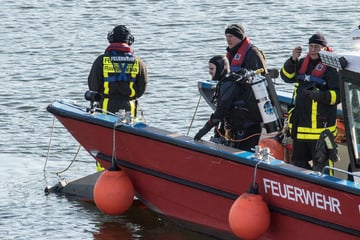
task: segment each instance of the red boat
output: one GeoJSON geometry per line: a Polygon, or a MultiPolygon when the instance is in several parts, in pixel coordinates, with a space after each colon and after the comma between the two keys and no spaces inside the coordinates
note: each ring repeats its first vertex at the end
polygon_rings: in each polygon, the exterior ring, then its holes
{"type": "MultiPolygon", "coordinates": [[[[296,167],[278,159],[273,158],[260,148],[255,152],[247,152],[206,141],[194,142],[192,137],[150,126],[140,122],[120,122],[119,117],[112,114],[105,114],[85,106],[80,106],[68,101],[55,101],[46,109],[53,114],[85,149],[105,168],[110,167],[114,161],[131,180],[138,198],[153,211],[175,220],[187,228],[223,239],[238,239],[229,225],[229,212],[235,200],[257,182],[259,193],[270,208],[270,227],[259,239],[286,240],[295,239],[341,239],[354,240],[360,238],[360,186],[356,181],[356,173],[360,168],[359,147],[360,121],[358,109],[360,98],[360,57],[352,55],[344,55],[349,65],[343,70],[339,65],[341,77],[342,105],[352,173],[342,169],[333,169],[355,178],[355,181],[328,175],[326,169],[322,172],[316,172],[296,167]],[[113,146],[114,140],[116,148],[114,152],[113,146]]],[[[342,62],[344,58],[333,55],[324,56],[342,62]]]]}

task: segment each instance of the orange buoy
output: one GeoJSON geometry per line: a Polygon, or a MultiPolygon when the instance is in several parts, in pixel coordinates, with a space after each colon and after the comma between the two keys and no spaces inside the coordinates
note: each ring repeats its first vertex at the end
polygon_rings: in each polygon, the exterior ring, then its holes
{"type": "Polygon", "coordinates": [[[285,150],[283,146],[280,142],[273,138],[262,138],[259,142],[259,146],[263,148],[269,148],[270,150],[271,155],[275,158],[279,160],[284,160],[284,152],[285,150]]]}
{"type": "Polygon", "coordinates": [[[125,172],[117,168],[115,170],[110,167],[109,169],[104,171],[97,180],[94,187],[94,200],[97,207],[103,212],[110,215],[117,215],[121,214],[127,210],[132,204],[134,196],[134,189],[131,181],[125,173],[125,172]]]}
{"type": "Polygon", "coordinates": [[[262,196],[258,194],[250,193],[251,191],[242,194],[242,195],[237,198],[231,207],[229,213],[229,224],[232,231],[235,235],[242,239],[246,240],[253,239],[257,239],[266,232],[270,225],[270,212],[268,207],[262,196]]]}

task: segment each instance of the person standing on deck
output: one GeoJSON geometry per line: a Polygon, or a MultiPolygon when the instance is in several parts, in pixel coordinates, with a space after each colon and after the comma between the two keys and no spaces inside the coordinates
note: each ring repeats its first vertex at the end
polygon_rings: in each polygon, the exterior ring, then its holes
{"type": "MultiPolygon", "coordinates": [[[[315,33],[309,39],[308,45],[309,49],[306,57],[300,58],[302,50],[301,46],[294,48],[292,55],[284,64],[280,72],[281,78],[287,83],[295,83],[293,98],[293,106],[289,111],[289,127],[293,143],[293,149],[292,162],[294,165],[308,169],[317,169],[319,164],[316,160],[315,156],[316,152],[316,145],[323,131],[327,129],[335,136],[337,132],[336,122],[337,114],[337,106],[340,102],[339,77],[336,69],[325,65],[321,61],[319,54],[320,51],[331,51],[323,34],[319,33],[315,33]],[[308,163],[313,160],[313,167],[308,163]]],[[[332,161],[326,161],[325,165],[332,164],[332,161]]]]}
{"type": "MultiPolygon", "coordinates": [[[[244,27],[240,24],[230,24],[225,29],[225,35],[227,44],[226,53],[226,58],[228,59],[230,66],[230,72],[242,74],[246,71],[254,71],[259,69],[263,69],[267,84],[267,89],[273,104],[277,99],[275,88],[271,79],[267,72],[267,68],[265,56],[263,52],[253,44],[251,42],[249,37],[245,34],[244,27]]],[[[243,129],[247,129],[247,132],[252,132],[254,142],[253,149],[257,144],[262,131],[262,121],[254,121],[254,119],[262,119],[258,109],[246,107],[251,114],[252,118],[248,120],[245,125],[245,121],[240,121],[244,124],[243,129]]],[[[254,93],[252,90],[251,84],[243,82],[241,88],[242,94],[247,94],[246,98],[243,97],[244,105],[251,103],[257,104],[254,93]]],[[[248,134],[242,135],[240,130],[236,139],[243,139],[248,134]]],[[[220,125],[220,131],[224,133],[224,126],[220,125]]],[[[214,139],[219,137],[215,134],[214,139]]],[[[279,108],[276,112],[280,113],[279,108]]]]}
{"type": "Polygon", "coordinates": [[[225,34],[228,47],[226,49],[226,56],[229,61],[230,65],[230,72],[239,72],[243,69],[252,70],[256,70],[262,68],[267,71],[265,56],[261,50],[251,43],[250,38],[245,35],[244,27],[240,24],[231,24],[225,28],[225,34]]]}
{"type": "Polygon", "coordinates": [[[108,33],[107,38],[110,44],[106,49],[104,54],[97,57],[93,64],[88,77],[88,84],[89,90],[95,91],[101,93],[101,99],[100,103],[103,110],[114,113],[118,112],[120,108],[126,111],[131,111],[133,117],[136,112],[136,100],[144,94],[147,83],[147,71],[145,63],[140,58],[135,56],[131,46],[134,42],[134,37],[131,33],[130,29],[123,25],[117,25],[112,31],[108,33]]]}

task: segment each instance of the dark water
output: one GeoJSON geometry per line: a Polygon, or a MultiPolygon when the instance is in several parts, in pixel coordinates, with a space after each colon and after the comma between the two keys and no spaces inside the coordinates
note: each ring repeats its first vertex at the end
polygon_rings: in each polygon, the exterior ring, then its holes
{"type": "MultiPolygon", "coordinates": [[[[242,22],[251,40],[266,53],[269,67],[280,68],[295,46],[300,44],[306,49],[308,36],[317,31],[324,32],[335,51],[346,51],[351,49],[350,32],[360,24],[358,2],[352,0],[330,1],[243,1],[157,1],[153,0],[117,1],[70,1],[62,0],[48,1],[40,0],[26,1],[22,0],[16,1],[2,0],[0,14],[0,90],[0,157],[1,161],[0,188],[0,239],[202,239],[211,238],[184,230],[139,206],[133,208],[124,216],[110,217],[99,212],[93,205],[50,194],[45,197],[44,188],[55,184],[60,180],[71,180],[95,172],[94,162],[82,148],[77,156],[78,145],[53,117],[45,110],[47,105],[57,99],[71,99],[85,104],[83,94],[87,88],[87,76],[93,60],[107,47],[106,35],[116,23],[130,26],[135,36],[134,52],[142,57],[148,66],[149,82],[147,92],[140,102],[148,124],[180,132],[186,134],[189,129],[199,97],[196,87],[197,80],[208,79],[207,62],[212,55],[225,53],[224,26],[230,23],[242,22]],[[55,174],[66,169],[75,158],[74,163],[64,172],[55,174]]],[[[210,114],[212,110],[201,100],[189,135],[193,135],[210,114]]]]}

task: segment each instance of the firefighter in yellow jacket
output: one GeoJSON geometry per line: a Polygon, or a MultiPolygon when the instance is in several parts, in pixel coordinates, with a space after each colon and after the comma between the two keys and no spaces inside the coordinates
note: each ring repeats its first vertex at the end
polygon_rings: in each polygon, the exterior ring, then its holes
{"type": "MultiPolygon", "coordinates": [[[[309,162],[312,160],[314,169],[317,164],[315,157],[316,144],[319,139],[322,132],[327,129],[335,136],[337,132],[336,124],[337,112],[337,106],[340,102],[339,77],[336,69],[325,65],[321,61],[319,54],[321,50],[330,51],[325,36],[320,33],[315,33],[309,39],[308,52],[305,57],[300,58],[302,50],[300,46],[296,47],[293,51],[292,55],[284,64],[280,72],[282,79],[287,83],[295,83],[292,103],[293,105],[289,112],[289,126],[293,142],[293,152],[292,163],[297,166],[309,169],[313,169],[309,162]]],[[[330,160],[326,165],[333,164],[330,160]]]]}
{"type": "Polygon", "coordinates": [[[118,112],[119,109],[125,109],[125,111],[131,111],[134,116],[135,108],[135,100],[142,96],[145,91],[147,80],[147,71],[145,63],[140,58],[135,56],[131,46],[135,40],[129,28],[124,25],[118,25],[110,32],[108,34],[107,38],[110,44],[106,49],[104,54],[97,57],[93,64],[88,77],[88,82],[89,90],[95,91],[101,93],[101,98],[100,103],[103,110],[114,113],[118,112]]]}

